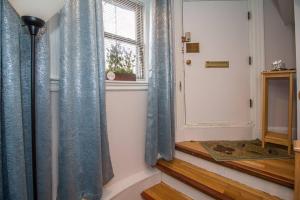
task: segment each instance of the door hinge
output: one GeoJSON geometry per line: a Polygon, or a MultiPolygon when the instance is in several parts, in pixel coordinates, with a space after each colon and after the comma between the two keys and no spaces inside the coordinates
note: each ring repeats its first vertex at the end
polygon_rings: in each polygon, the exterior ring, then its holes
{"type": "Polygon", "coordinates": [[[253,106],[253,100],[251,99],[250,98],[249,103],[250,108],[254,107],[253,106]]]}
{"type": "Polygon", "coordinates": [[[179,89],[181,93],[182,90],[182,84],[180,80],[179,85],[179,89]]]}
{"type": "Polygon", "coordinates": [[[247,16],[248,20],[251,20],[252,16],[250,11],[248,11],[247,16]]]}
{"type": "Polygon", "coordinates": [[[249,65],[252,65],[252,56],[249,56],[248,61],[249,65]]]}

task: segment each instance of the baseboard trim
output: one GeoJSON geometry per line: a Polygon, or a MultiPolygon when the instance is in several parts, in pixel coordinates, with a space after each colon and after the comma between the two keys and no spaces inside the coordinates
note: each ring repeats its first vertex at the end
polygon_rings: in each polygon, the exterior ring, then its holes
{"type": "Polygon", "coordinates": [[[210,121],[212,122],[207,122],[191,123],[189,122],[185,124],[184,128],[246,128],[253,127],[253,123],[252,121],[242,122],[224,121],[210,121]]]}

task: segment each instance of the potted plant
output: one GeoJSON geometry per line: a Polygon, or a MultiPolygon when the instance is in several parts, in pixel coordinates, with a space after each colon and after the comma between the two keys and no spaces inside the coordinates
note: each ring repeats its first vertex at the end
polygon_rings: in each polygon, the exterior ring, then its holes
{"type": "Polygon", "coordinates": [[[132,51],[129,51],[124,48],[118,43],[111,45],[111,47],[107,49],[106,61],[107,69],[106,71],[107,75],[107,79],[111,80],[132,81],[136,81],[136,76],[133,72],[133,68],[136,62],[136,58],[135,57],[132,53],[132,51]]]}

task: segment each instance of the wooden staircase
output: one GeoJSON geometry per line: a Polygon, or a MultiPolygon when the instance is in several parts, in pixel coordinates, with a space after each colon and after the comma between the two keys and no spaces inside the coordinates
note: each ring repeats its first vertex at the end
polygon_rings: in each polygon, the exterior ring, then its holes
{"type": "Polygon", "coordinates": [[[198,143],[200,142],[192,141],[185,142],[181,142],[176,144],[176,150],[205,160],[222,166],[242,172],[250,175],[256,177],[293,189],[294,187],[294,175],[295,161],[294,159],[274,160],[259,160],[225,161],[215,161],[203,146],[198,143]]]}
{"type": "MultiPolygon", "coordinates": [[[[157,164],[157,168],[163,172],[206,194],[211,197],[215,199],[226,200],[278,200],[279,198],[258,190],[252,188],[232,180],[208,171],[181,160],[175,159],[172,161],[159,160],[157,164]]],[[[191,198],[182,193],[179,192],[164,183],[161,183],[146,190],[142,193],[142,197],[146,200],[182,200],[191,199],[191,198]]]]}
{"type": "MultiPolygon", "coordinates": [[[[231,179],[230,177],[225,177],[219,174],[208,171],[211,169],[205,166],[205,169],[198,165],[197,166],[189,162],[179,159],[175,159],[172,161],[159,160],[156,167],[163,172],[164,176],[170,177],[180,183],[182,187],[187,187],[197,192],[197,193],[192,195],[188,190],[182,191],[181,187],[177,184],[171,181],[163,182],[148,189],[142,193],[142,197],[147,200],[163,200],[192,199],[191,197],[197,200],[200,199],[240,200],[271,200],[280,199],[279,197],[271,195],[265,192],[247,185],[231,179]],[[198,193],[201,195],[206,194],[208,198],[198,198],[198,193]],[[175,190],[170,186],[174,186],[175,190]]],[[[287,161],[284,165],[277,168],[273,166],[274,162],[270,162],[272,167],[263,165],[264,161],[260,161],[263,163],[252,163],[252,165],[245,161],[245,163],[241,162],[222,162],[217,164],[242,172],[283,186],[289,188],[293,188],[294,184],[294,166],[294,161],[287,161]],[[288,173],[285,174],[279,173],[280,167],[288,173]],[[262,170],[256,170],[254,166],[259,166],[262,170]],[[275,170],[273,174],[272,170],[275,170]]],[[[217,163],[203,151],[198,152],[196,148],[190,148],[189,151],[178,143],[176,146],[176,150],[195,156],[200,160],[204,160],[217,163]]]]}
{"type": "Polygon", "coordinates": [[[158,168],[165,173],[183,182],[208,195],[216,199],[225,200],[229,200],[236,199],[240,200],[245,199],[250,200],[256,199],[265,200],[269,200],[280,199],[264,192],[254,189],[242,184],[232,180],[208,171],[181,160],[177,159],[169,162],[162,160],[159,161],[157,165],[158,168]]]}

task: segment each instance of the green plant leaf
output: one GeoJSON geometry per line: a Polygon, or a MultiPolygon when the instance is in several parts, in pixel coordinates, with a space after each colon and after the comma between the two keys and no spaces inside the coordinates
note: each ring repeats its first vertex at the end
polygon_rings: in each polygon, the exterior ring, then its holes
{"type": "Polygon", "coordinates": [[[115,73],[129,74],[133,74],[133,69],[136,63],[136,57],[137,56],[133,55],[132,51],[129,51],[122,47],[120,43],[117,42],[116,44],[112,44],[110,48],[107,49],[106,61],[107,67],[105,68],[107,68],[106,72],[111,71],[115,73]]]}

